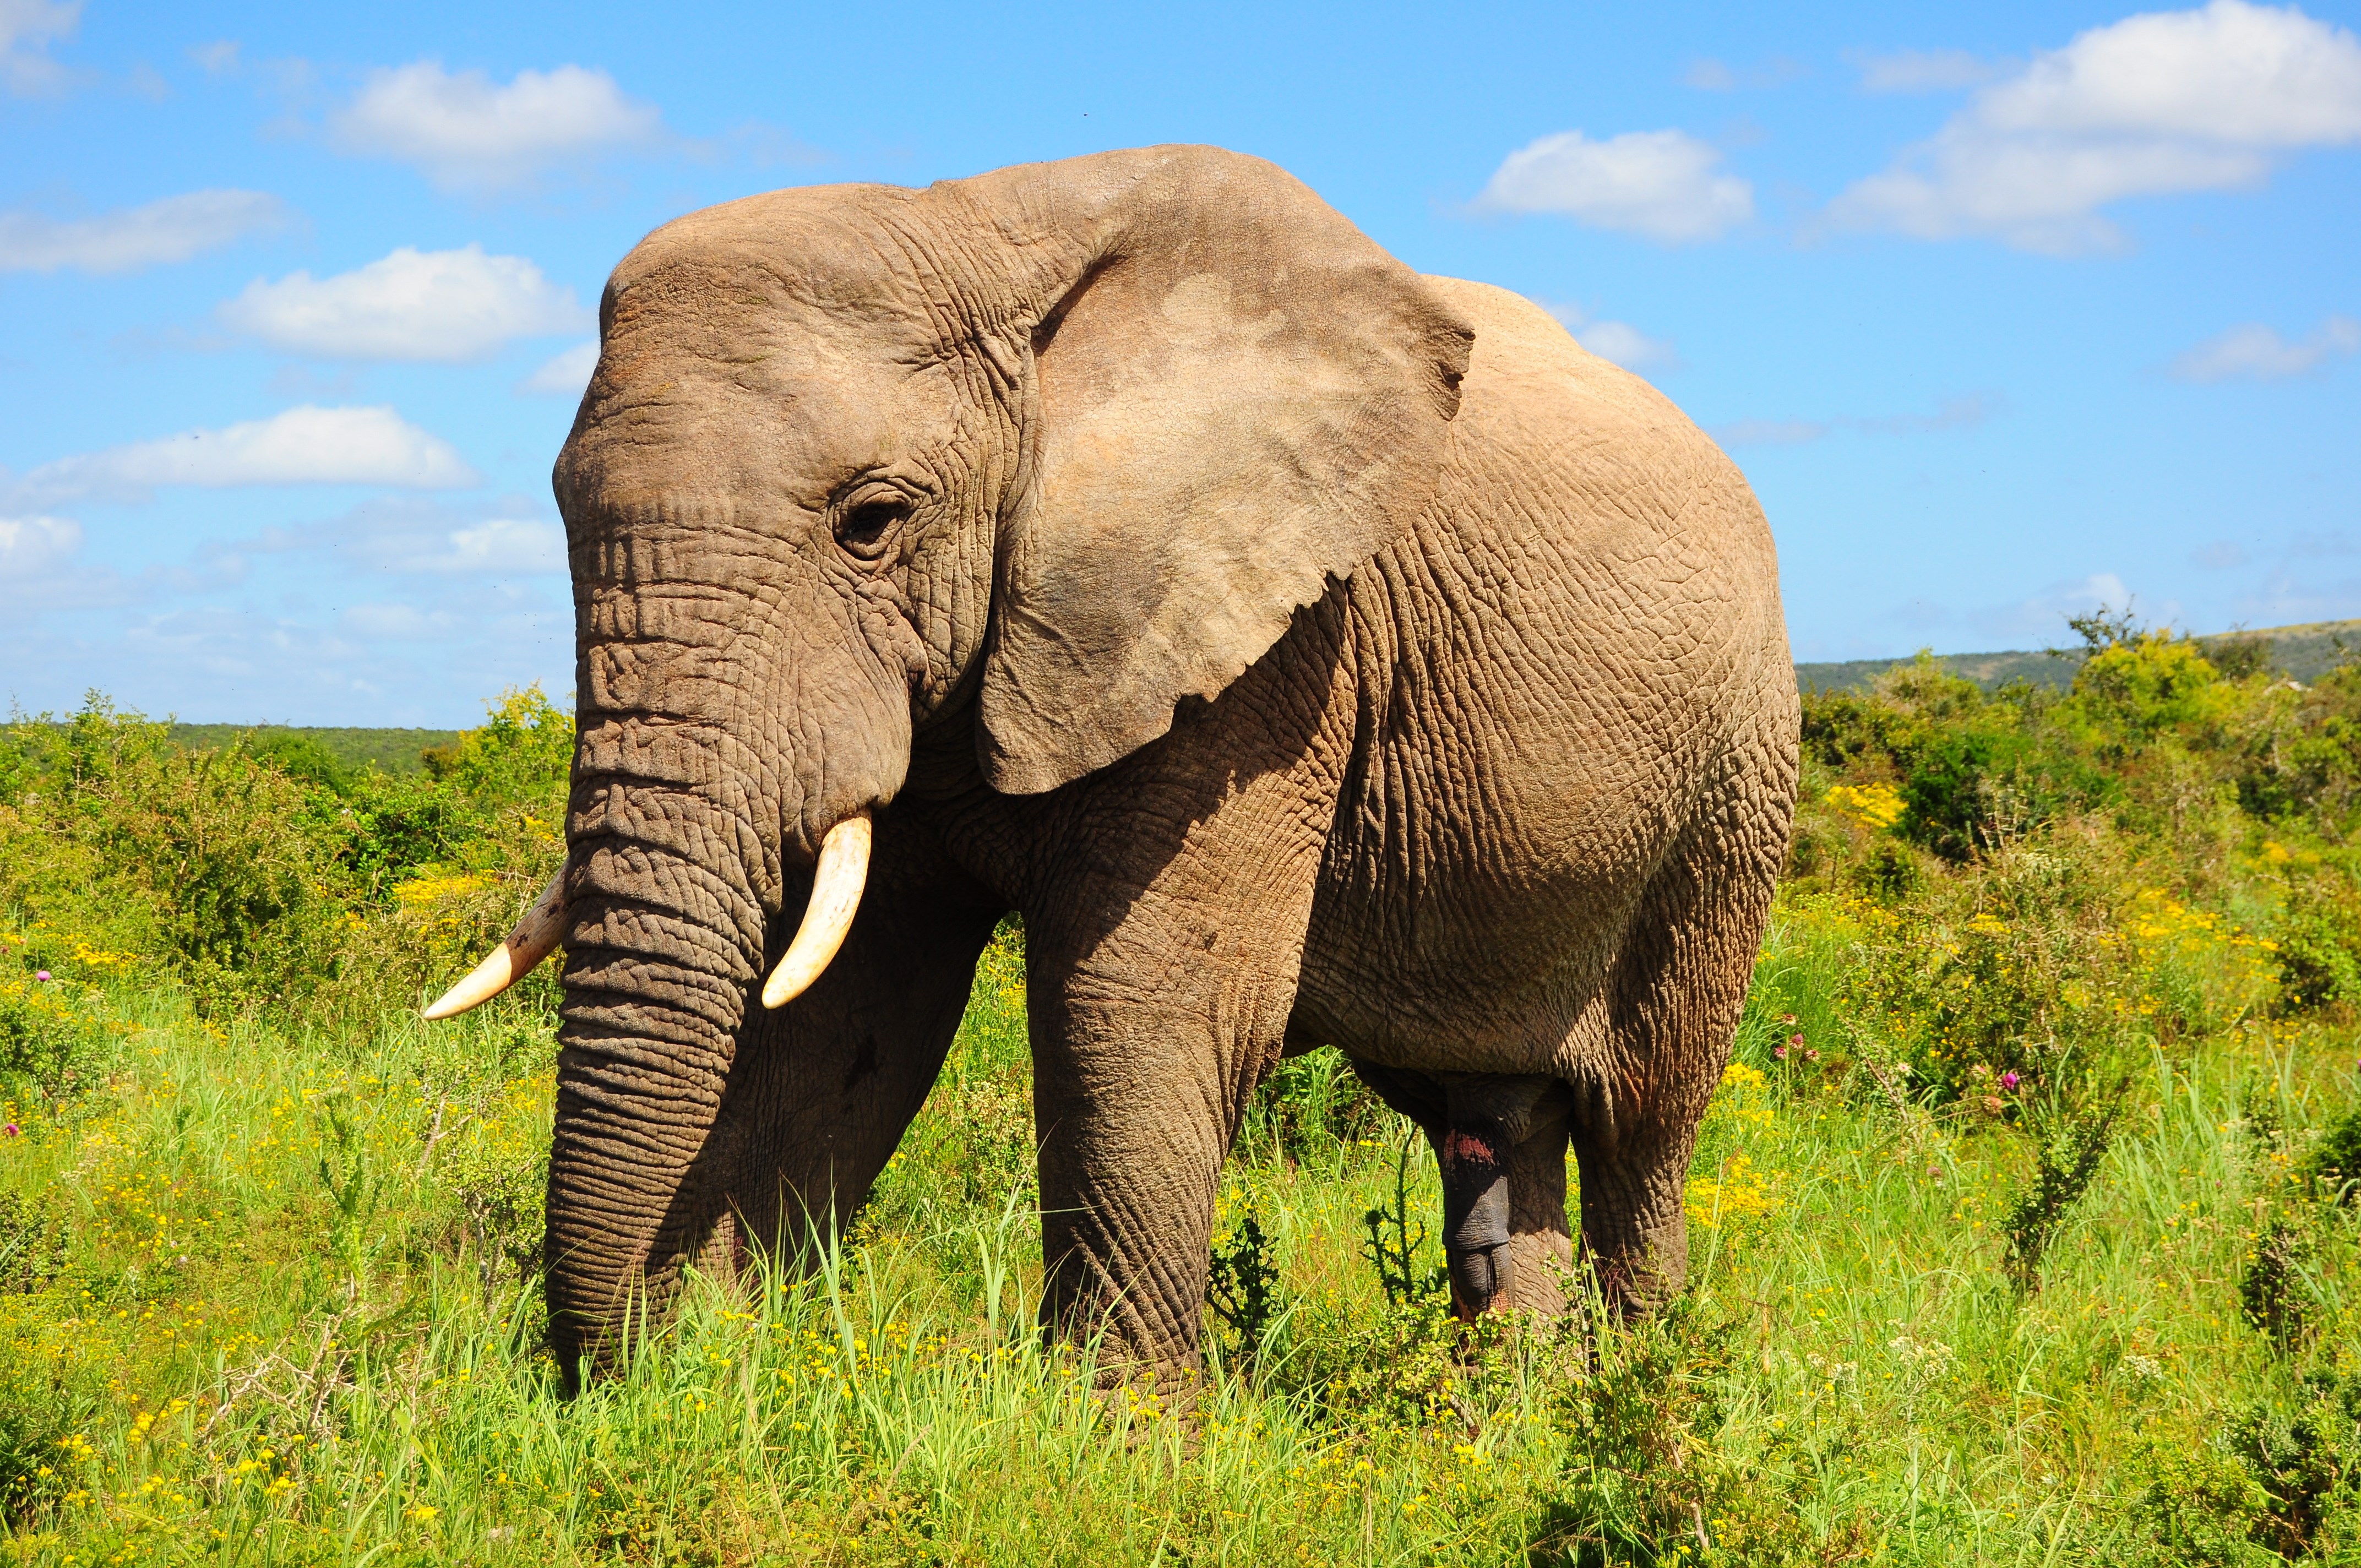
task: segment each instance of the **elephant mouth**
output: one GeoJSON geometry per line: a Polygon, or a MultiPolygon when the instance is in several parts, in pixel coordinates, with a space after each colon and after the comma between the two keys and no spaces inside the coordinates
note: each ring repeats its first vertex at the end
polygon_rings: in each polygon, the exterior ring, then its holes
{"type": "MultiPolygon", "coordinates": [[[[873,839],[871,814],[863,810],[844,818],[828,832],[822,843],[811,894],[795,937],[760,993],[764,1008],[774,1010],[790,1003],[818,979],[840,948],[850,930],[865,887],[873,839]]],[[[522,979],[556,949],[567,925],[565,869],[560,869],[502,943],[422,1014],[429,1022],[456,1016],[488,1002],[522,979]]]]}

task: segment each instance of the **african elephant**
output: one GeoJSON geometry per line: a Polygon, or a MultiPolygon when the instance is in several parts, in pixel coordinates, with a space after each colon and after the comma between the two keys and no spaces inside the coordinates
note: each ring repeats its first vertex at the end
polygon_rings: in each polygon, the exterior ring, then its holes
{"type": "Polygon", "coordinates": [[[1637,1311],[1679,1288],[1686,1260],[1681,1191],[1697,1124],[1724,1064],[1786,842],[1795,783],[1798,715],[1767,525],[1742,476],[1671,403],[1505,291],[1411,272],[1279,168],[1222,150],[1176,146],[1014,168],[919,190],[860,185],[777,191],[693,214],[656,230],[619,265],[602,297],[599,363],[554,472],[576,591],[578,724],[564,870],[515,936],[436,1010],[458,1011],[564,942],[562,1048],[547,1212],[548,1299],[562,1354],[611,1354],[628,1301],[661,1306],[686,1265],[719,1268],[860,1205],[936,1078],[994,923],[1023,915],[1050,1324],[1104,1324],[1110,1355],[1172,1376],[1194,1364],[1219,1170],[1256,1083],[1282,1054],[1330,1043],[1433,1141],[1445,1190],[1447,1258],[1458,1309],[1562,1306],[1567,1144],[1578,1161],[1582,1246],[1612,1303],[1637,1311]]]}

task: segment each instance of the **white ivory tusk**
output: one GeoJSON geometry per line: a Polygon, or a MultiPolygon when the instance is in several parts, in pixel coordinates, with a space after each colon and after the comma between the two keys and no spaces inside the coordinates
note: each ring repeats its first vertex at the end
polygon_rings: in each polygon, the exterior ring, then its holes
{"type": "Polygon", "coordinates": [[[865,813],[845,818],[829,830],[821,848],[809,900],[795,938],[763,988],[762,1002],[765,1008],[777,1009],[799,995],[816,981],[837,954],[851,925],[864,888],[872,844],[872,821],[865,813]]]}
{"type": "Polygon", "coordinates": [[[500,994],[539,965],[559,944],[564,927],[563,867],[527,910],[505,940],[440,999],[424,1010],[423,1017],[431,1022],[462,1014],[500,994]]]}

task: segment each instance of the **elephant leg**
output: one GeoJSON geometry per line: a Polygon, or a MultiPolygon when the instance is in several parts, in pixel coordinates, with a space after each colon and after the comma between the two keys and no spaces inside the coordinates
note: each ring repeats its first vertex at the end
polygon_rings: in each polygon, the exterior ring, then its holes
{"type": "Polygon", "coordinates": [[[1219,1173],[1254,1088],[1279,1055],[1296,993],[1312,900],[1350,706],[1316,700],[1323,671],[1290,673],[1284,656],[1257,666],[1170,736],[1057,806],[1037,850],[1054,870],[1027,899],[1028,986],[1046,1268],[1045,1324],[1073,1339],[1103,1333],[1102,1366],[1110,1376],[1141,1366],[1170,1386],[1196,1368],[1219,1173]]]}
{"type": "MultiPolygon", "coordinates": [[[[684,1190],[684,1206],[704,1202],[711,1227],[697,1255],[709,1271],[741,1261],[749,1248],[776,1248],[792,1256],[811,1238],[841,1234],[928,1096],[963,1015],[976,960],[1002,911],[1001,904],[950,864],[929,829],[902,812],[881,817],[870,874],[853,926],[836,959],[806,993],[784,1008],[751,1017],[708,1148],[713,1168],[701,1193],[684,1190]]],[[[801,911],[792,897],[769,946],[778,952],[801,911]]]]}
{"type": "Polygon", "coordinates": [[[1604,1300],[1618,1317],[1645,1314],[1668,1301],[1685,1283],[1687,1255],[1684,1192],[1697,1130],[1725,1066],[1769,913],[1787,826],[1784,811],[1763,807],[1762,770],[1732,767],[1730,788],[1707,797],[1706,810],[1652,880],[1609,979],[1611,1007],[1604,1049],[1574,1078],[1573,1144],[1579,1173],[1582,1245],[1604,1300]]]}
{"type": "Polygon", "coordinates": [[[1569,1130],[1565,1109],[1570,1103],[1561,1085],[1557,1085],[1559,1113],[1540,1124],[1511,1147],[1509,1168],[1509,1207],[1508,1279],[1492,1304],[1552,1318],[1563,1314],[1567,1305],[1565,1282],[1575,1256],[1566,1206],[1569,1130]]]}

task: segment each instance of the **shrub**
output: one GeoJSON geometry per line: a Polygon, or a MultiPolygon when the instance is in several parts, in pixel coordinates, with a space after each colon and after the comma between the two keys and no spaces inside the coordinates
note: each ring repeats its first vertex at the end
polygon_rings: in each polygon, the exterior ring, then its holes
{"type": "Polygon", "coordinates": [[[2249,1539],[2288,1560],[2302,1556],[2322,1542],[2323,1527],[2340,1508],[2349,1508],[2361,1486],[2361,1377],[2323,1370],[2308,1374],[2301,1382],[2293,1409],[2259,1402],[2228,1425],[2221,1445],[2257,1484],[2262,1500],[2249,1524],[2249,1539]]]}
{"type": "Polygon", "coordinates": [[[1578,1564],[1699,1561],[1776,1562],[1800,1554],[1805,1544],[1799,1520],[1719,1444],[1729,1413],[1724,1389],[1733,1370],[1734,1324],[1686,1296],[1656,1318],[1625,1327],[1600,1327],[1579,1365],[1565,1370],[1551,1414],[1565,1439],[1565,1456],[1539,1540],[1578,1564]]]}
{"type": "Polygon", "coordinates": [[[2361,1003],[2361,894],[2340,869],[2330,867],[2293,883],[2274,931],[2280,1004],[2286,1011],[2300,1012],[2361,1003]]]}
{"type": "Polygon", "coordinates": [[[340,797],[352,792],[356,780],[340,760],[315,736],[283,730],[272,730],[247,736],[243,742],[249,756],[297,782],[321,787],[340,797]]]}
{"type": "Polygon", "coordinates": [[[1250,1371],[1258,1361],[1282,1310],[1283,1296],[1274,1245],[1264,1229],[1253,1200],[1234,1198],[1226,1221],[1218,1218],[1212,1240],[1205,1303],[1224,1334],[1219,1337],[1225,1362],[1250,1371]]]}
{"type": "Polygon", "coordinates": [[[2300,1172],[2316,1195],[2339,1204],[2351,1204],[2361,1192],[2361,1109],[2353,1110],[2331,1124],[2306,1157],[2300,1172]]]}
{"type": "Polygon", "coordinates": [[[93,1412],[96,1402],[61,1368],[44,1369],[19,1362],[0,1374],[0,1513],[21,1530],[65,1497],[93,1463],[92,1451],[79,1430],[93,1412]]]}
{"type": "Polygon", "coordinates": [[[2309,1292],[2304,1276],[2316,1250],[2313,1235],[2300,1219],[2283,1216],[2273,1219],[2259,1235],[2240,1282],[2239,1295],[2243,1316],[2283,1354],[2301,1345],[2310,1335],[2309,1292]]]}
{"type": "Polygon", "coordinates": [[[1324,1047],[1281,1060],[1264,1080],[1251,1102],[1240,1139],[1241,1149],[1299,1160],[1313,1151],[1331,1149],[1366,1135],[1378,1124],[1385,1109],[1334,1047],[1324,1047]]]}
{"type": "Polygon", "coordinates": [[[0,1292],[29,1295],[43,1289],[64,1270],[70,1241],[69,1226],[48,1204],[16,1192],[0,1193],[0,1292]]]}
{"type": "Polygon", "coordinates": [[[2241,738],[2242,757],[2235,785],[2239,806],[2256,817],[2277,821],[2307,820],[2323,832],[2341,838],[2361,799],[2361,665],[2345,663],[2328,673],[2307,692],[2279,686],[2257,700],[2241,738]]]}
{"type": "Polygon", "coordinates": [[[2121,1091],[2102,1106],[2066,1114],[2054,1131],[2037,1145],[2035,1179],[2011,1208],[2002,1230],[2008,1242],[2007,1268],[2019,1288],[2031,1294],[2040,1288],[2039,1267],[2047,1249],[2092,1184],[2109,1147],[2123,1099],[2121,1091]]]}
{"type": "Polygon", "coordinates": [[[2221,676],[2194,641],[2165,631],[2149,631],[2111,643],[2088,658],[2075,675],[2070,716],[2092,726],[2110,747],[2136,750],[2169,731],[2202,732],[2224,718],[2237,692],[2221,676]]]}

